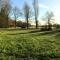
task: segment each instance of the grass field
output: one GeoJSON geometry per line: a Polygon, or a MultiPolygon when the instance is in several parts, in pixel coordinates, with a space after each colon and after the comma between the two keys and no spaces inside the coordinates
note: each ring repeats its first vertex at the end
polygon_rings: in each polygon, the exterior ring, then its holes
{"type": "Polygon", "coordinates": [[[3,29],[0,29],[0,60],[60,60],[60,32],[56,31],[58,32],[36,32],[35,30],[35,32],[32,30],[20,30],[16,29],[18,30],[5,29],[1,30],[3,29]]]}

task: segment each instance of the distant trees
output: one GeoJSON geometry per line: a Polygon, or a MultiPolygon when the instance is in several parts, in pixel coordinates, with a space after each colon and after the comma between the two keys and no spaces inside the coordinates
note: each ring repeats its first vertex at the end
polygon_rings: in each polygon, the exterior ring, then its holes
{"type": "Polygon", "coordinates": [[[35,18],[36,26],[36,30],[38,27],[38,13],[39,11],[38,0],[34,0],[33,5],[35,14],[35,18]]]}
{"type": "MultiPolygon", "coordinates": [[[[9,23],[8,23],[9,21],[12,22],[12,25],[14,23],[14,25],[16,29],[16,24],[18,27],[27,28],[28,29],[30,25],[29,23],[29,19],[31,19],[32,17],[35,17],[36,29],[38,28],[38,16],[39,14],[38,13],[39,13],[39,4],[38,4],[38,0],[33,0],[33,8],[34,10],[31,11],[31,9],[27,2],[24,3],[24,6],[22,7],[24,9],[22,10],[23,12],[21,12],[21,10],[19,8],[16,7],[17,6],[13,7],[11,6],[11,4],[9,0],[5,0],[8,1],[4,4],[2,0],[0,0],[0,27],[8,27],[9,26],[9,23]],[[20,20],[20,17],[24,19],[25,16],[25,20],[27,20],[23,23],[20,21],[17,22],[17,20],[20,20]],[[14,21],[11,20],[11,21],[9,19],[11,19],[11,16],[13,16],[13,19],[14,21]],[[34,15],[34,16],[31,16],[31,15],[34,15]],[[22,15],[24,15],[22,16],[22,15]],[[12,12],[13,12],[13,13],[12,12]],[[12,14],[11,14],[12,13],[12,14]]],[[[44,20],[46,20],[47,21],[47,25],[45,26],[45,29],[48,26],[48,29],[50,30],[51,29],[51,18],[54,17],[54,15],[53,12],[46,12],[46,14],[44,20]]],[[[23,21],[23,20],[22,21],[23,21]]]]}
{"type": "Polygon", "coordinates": [[[45,15],[46,16],[41,19],[46,21],[46,22],[45,26],[44,24],[45,28],[44,30],[52,30],[53,25],[57,24],[56,23],[55,21],[53,12],[49,11],[51,12],[47,11],[45,15]]]}
{"type": "MultiPolygon", "coordinates": [[[[3,27],[8,27],[9,25],[9,23],[7,23],[11,20],[9,20],[11,15],[12,17],[13,16],[15,23],[15,29],[16,27],[16,23],[19,17],[22,16],[22,12],[20,12],[20,9],[16,7],[12,8],[11,4],[10,6],[10,2],[11,1],[7,0],[6,3],[5,3],[1,1],[0,2],[1,3],[0,6],[0,26],[3,27]],[[1,6],[1,4],[2,4],[2,5],[1,6]],[[13,14],[11,14],[11,13],[12,13],[13,14]]],[[[25,3],[24,8],[24,14],[26,22],[27,23],[23,23],[23,26],[26,25],[24,26],[28,28],[29,27],[29,23],[28,23],[30,12],[30,8],[27,3],[25,3]]]]}
{"type": "MultiPolygon", "coordinates": [[[[17,27],[26,28],[27,27],[27,23],[26,22],[18,21],[17,22],[16,21],[17,27]]],[[[28,22],[28,26],[32,26],[29,24],[28,22]]]]}
{"type": "Polygon", "coordinates": [[[29,26],[29,20],[28,22],[30,15],[30,9],[29,5],[25,2],[24,7],[24,14],[27,25],[27,30],[29,26]]]}

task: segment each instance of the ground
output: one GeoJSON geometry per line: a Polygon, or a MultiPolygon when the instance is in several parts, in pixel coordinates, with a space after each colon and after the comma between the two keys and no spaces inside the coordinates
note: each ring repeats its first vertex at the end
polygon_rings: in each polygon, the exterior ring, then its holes
{"type": "Polygon", "coordinates": [[[33,29],[31,30],[32,29],[25,30],[27,29],[21,30],[23,29],[0,29],[0,60],[60,60],[60,32],[56,31],[44,31],[46,32],[34,31],[33,29]]]}

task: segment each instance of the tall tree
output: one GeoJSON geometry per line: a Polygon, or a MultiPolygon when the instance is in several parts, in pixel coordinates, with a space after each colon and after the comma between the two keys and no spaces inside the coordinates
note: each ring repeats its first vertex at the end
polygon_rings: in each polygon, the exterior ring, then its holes
{"type": "Polygon", "coordinates": [[[38,27],[38,13],[39,11],[38,0],[34,0],[33,5],[35,14],[35,18],[36,26],[36,30],[38,27]]]}
{"type": "Polygon", "coordinates": [[[9,3],[5,5],[4,10],[5,8],[5,12],[7,23],[7,28],[9,25],[9,16],[11,12],[11,10],[12,8],[10,4],[9,3]]]}
{"type": "Polygon", "coordinates": [[[15,29],[16,27],[16,22],[17,20],[21,15],[20,9],[16,7],[13,8],[13,13],[15,21],[15,29]]]}
{"type": "Polygon", "coordinates": [[[26,3],[28,2],[25,2],[24,7],[24,14],[27,25],[27,30],[29,26],[28,27],[29,24],[29,20],[28,22],[30,15],[30,8],[28,4],[26,3]]]}
{"type": "Polygon", "coordinates": [[[5,27],[8,27],[8,23],[9,15],[11,11],[11,7],[10,2],[9,0],[5,0],[8,2],[4,3],[5,2],[1,0],[1,7],[0,5],[1,8],[0,15],[3,20],[4,20],[6,20],[2,22],[4,23],[5,21],[5,27]],[[5,19],[3,19],[3,18],[4,18],[5,19]]]}

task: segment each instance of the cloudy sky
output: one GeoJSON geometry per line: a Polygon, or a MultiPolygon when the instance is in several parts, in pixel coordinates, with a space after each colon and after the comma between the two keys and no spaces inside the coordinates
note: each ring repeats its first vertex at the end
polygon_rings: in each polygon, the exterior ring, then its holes
{"type": "MultiPolygon", "coordinates": [[[[55,16],[55,20],[56,18],[57,23],[60,23],[60,0],[39,0],[39,5],[40,9],[38,10],[40,10],[39,14],[39,18],[40,18],[45,15],[46,11],[53,11],[53,12],[55,16]]],[[[32,6],[33,4],[33,0],[11,0],[12,2],[13,7],[16,6],[21,9],[22,9],[23,5],[24,5],[24,1],[28,1],[26,2],[31,6],[29,7],[34,7],[32,6]]]]}

